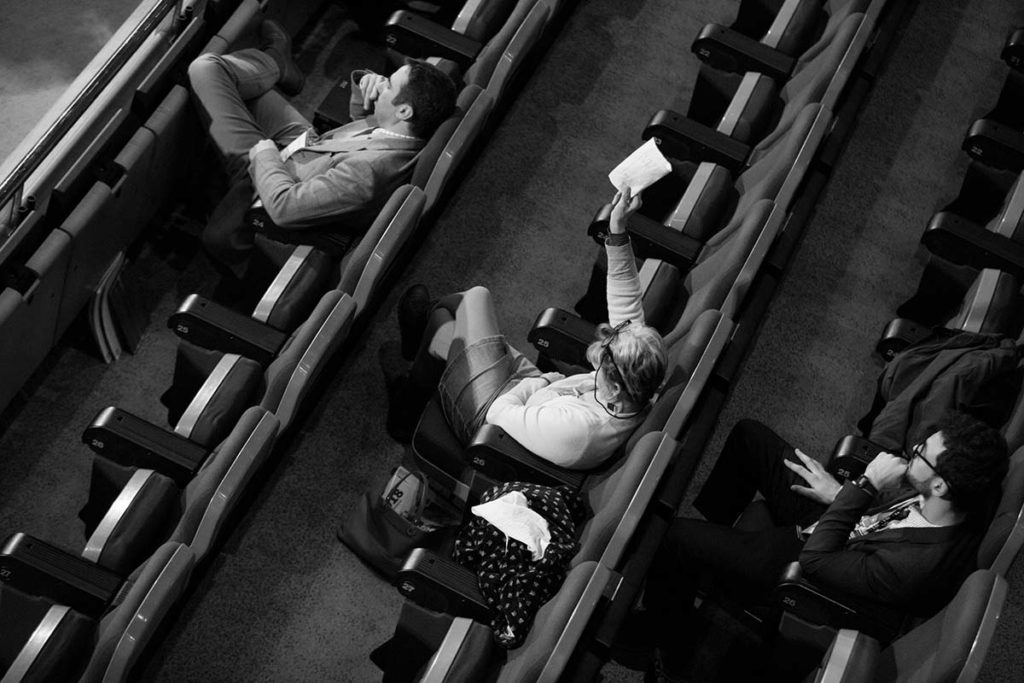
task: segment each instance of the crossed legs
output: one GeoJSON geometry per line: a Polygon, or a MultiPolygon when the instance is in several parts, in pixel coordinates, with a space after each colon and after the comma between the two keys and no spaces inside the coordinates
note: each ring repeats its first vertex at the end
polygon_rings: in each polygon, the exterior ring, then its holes
{"type": "Polygon", "coordinates": [[[795,460],[793,448],[768,427],[751,420],[741,420],[731,431],[709,478],[695,501],[695,507],[709,520],[675,519],[650,566],[644,600],[652,620],[664,664],[677,671],[685,664],[690,652],[687,645],[693,642],[693,605],[699,583],[709,574],[735,588],[729,592],[742,599],[757,601],[773,586],[786,564],[798,558],[802,544],[795,526],[806,526],[820,517],[827,507],[790,490],[790,485],[805,483],[782,463],[786,459],[795,460]],[[732,525],[758,493],[765,499],[771,518],[769,525],[757,529],[739,529],[732,525]]]}
{"type": "Polygon", "coordinates": [[[191,63],[188,70],[191,86],[208,126],[208,134],[222,156],[225,168],[234,182],[246,173],[249,149],[259,140],[271,139],[280,145],[286,145],[311,127],[311,123],[296,110],[286,99],[273,89],[280,76],[280,67],[271,56],[260,50],[249,48],[225,55],[203,54],[191,63]]]}
{"type": "Polygon", "coordinates": [[[244,274],[255,239],[255,232],[243,225],[245,214],[255,198],[255,192],[248,174],[248,152],[259,140],[272,139],[280,146],[286,145],[312,126],[286,99],[273,89],[281,74],[279,64],[268,53],[255,49],[245,49],[226,55],[203,54],[189,65],[189,79],[210,137],[218,151],[229,178],[229,190],[212,213],[202,236],[203,245],[215,259],[239,277],[244,274]]]}

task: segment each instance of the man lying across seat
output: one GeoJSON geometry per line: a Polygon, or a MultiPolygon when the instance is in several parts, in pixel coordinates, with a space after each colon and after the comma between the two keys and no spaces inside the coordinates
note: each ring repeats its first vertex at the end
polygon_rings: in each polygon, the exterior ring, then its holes
{"type": "Polygon", "coordinates": [[[999,500],[1000,485],[1009,465],[1006,442],[997,431],[965,414],[953,412],[945,414],[934,433],[903,457],[882,452],[869,463],[862,478],[840,484],[821,464],[794,448],[766,426],[751,420],[739,421],[730,433],[708,480],[694,503],[707,520],[676,518],[652,563],[644,598],[647,611],[636,615],[657,641],[655,664],[662,680],[675,680],[690,656],[686,646],[695,640],[691,615],[697,582],[702,574],[711,572],[743,590],[746,598],[763,601],[789,562],[799,559],[804,577],[823,589],[868,602],[893,607],[921,616],[933,614],[952,598],[963,579],[974,569],[978,545],[987,528],[989,507],[999,500]],[[757,493],[763,497],[771,518],[754,531],[732,527],[757,493]]]}
{"type": "Polygon", "coordinates": [[[437,126],[455,111],[455,83],[445,74],[426,62],[410,61],[388,77],[360,69],[351,73],[351,123],[318,136],[311,124],[275,88],[292,95],[301,90],[305,78],[292,59],[290,36],[274,21],[265,20],[260,27],[261,49],[245,49],[226,55],[202,54],[189,66],[189,78],[212,141],[221,154],[232,187],[211,215],[202,237],[203,243],[212,256],[238,277],[245,272],[257,228],[246,224],[245,215],[258,197],[274,225],[259,228],[274,240],[310,244],[340,254],[367,228],[392,191],[411,174],[418,153],[437,126]]]}

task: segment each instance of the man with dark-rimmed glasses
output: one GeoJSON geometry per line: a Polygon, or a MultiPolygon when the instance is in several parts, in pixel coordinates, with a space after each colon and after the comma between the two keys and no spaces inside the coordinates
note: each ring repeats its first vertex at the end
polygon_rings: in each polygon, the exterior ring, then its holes
{"type": "Polygon", "coordinates": [[[708,520],[676,519],[651,567],[644,599],[648,623],[657,635],[657,666],[660,680],[673,680],[688,656],[686,644],[694,640],[686,614],[692,609],[694,592],[702,574],[710,572],[748,590],[751,600],[764,599],[787,564],[798,559],[805,577],[826,590],[831,589],[857,600],[888,606],[922,616],[934,613],[952,597],[964,577],[974,568],[978,544],[988,523],[987,513],[997,501],[1008,464],[1006,442],[997,431],[965,414],[947,413],[927,439],[906,450],[905,457],[883,452],[872,460],[860,478],[840,484],[820,463],[792,447],[765,425],[748,420],[738,422],[694,505],[708,520]],[[763,497],[771,520],[756,530],[735,529],[732,525],[757,494],[763,497]]]}

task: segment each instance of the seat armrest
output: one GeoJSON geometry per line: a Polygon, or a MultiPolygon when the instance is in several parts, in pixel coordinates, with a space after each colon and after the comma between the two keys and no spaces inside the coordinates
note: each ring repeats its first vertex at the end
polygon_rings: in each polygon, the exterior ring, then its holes
{"type": "Polygon", "coordinates": [[[775,590],[775,600],[784,611],[791,613],[811,624],[836,625],[848,623],[856,617],[857,613],[854,608],[836,599],[807,580],[803,578],[800,562],[791,562],[785,569],[775,590]]]}
{"type": "Polygon", "coordinates": [[[441,683],[455,681],[473,681],[486,679],[490,661],[496,648],[492,631],[485,625],[465,617],[455,617],[442,642],[431,659],[418,683],[441,683]]]}
{"type": "Polygon", "coordinates": [[[112,602],[122,583],[122,578],[113,572],[98,565],[24,533],[17,533],[10,537],[0,550],[0,577],[13,587],[27,594],[45,597],[94,618],[99,618],[112,602]]]}
{"type": "Polygon", "coordinates": [[[921,241],[930,252],[955,264],[966,265],[979,269],[991,268],[1009,273],[1019,278],[1024,277],[1024,246],[1007,237],[988,230],[958,215],[948,212],[940,212],[934,216],[922,236],[921,241]]]}
{"type": "Polygon", "coordinates": [[[819,676],[814,680],[821,681],[875,681],[881,644],[876,639],[851,629],[841,629],[837,634],[824,657],[819,672],[819,676]]]}
{"type": "Polygon", "coordinates": [[[712,128],[671,110],[660,110],[653,115],[642,132],[642,139],[656,138],[663,155],[681,160],[708,161],[721,165],[734,173],[744,165],[750,152],[750,146],[712,128]]]}
{"type": "Polygon", "coordinates": [[[454,61],[465,67],[475,59],[483,46],[480,42],[468,37],[412,12],[404,10],[400,10],[391,15],[384,27],[384,38],[387,46],[403,54],[415,57],[437,56],[454,61]]]}
{"type": "Polygon", "coordinates": [[[551,307],[546,309],[539,314],[527,336],[528,341],[546,357],[569,364],[587,367],[586,349],[596,338],[596,325],[560,308],[551,307]]]}
{"type": "Polygon", "coordinates": [[[169,317],[168,325],[179,337],[200,347],[238,354],[252,359],[265,366],[273,360],[287,338],[286,334],[254,319],[196,294],[188,296],[176,312],[169,317]]]}
{"type": "MultiPolygon", "coordinates": [[[[646,216],[634,213],[628,219],[626,228],[632,242],[635,255],[639,258],[656,258],[671,264],[683,272],[688,271],[704,246],[704,243],[646,216]]],[[[610,206],[605,204],[598,212],[588,229],[588,233],[598,244],[603,244],[609,230],[610,206]]]]}
{"type": "Polygon", "coordinates": [[[795,65],[795,59],[778,50],[729,28],[716,24],[707,24],[699,33],[691,48],[698,58],[717,69],[738,73],[752,71],[764,74],[777,81],[782,82],[788,79],[795,65]]]}
{"type": "Polygon", "coordinates": [[[970,128],[962,144],[962,149],[975,159],[995,168],[1019,172],[1024,168],[1024,133],[992,119],[978,119],[970,128]]]}
{"type": "Polygon", "coordinates": [[[869,462],[877,455],[885,449],[867,439],[854,435],[848,435],[841,438],[835,445],[828,466],[829,471],[841,480],[852,479],[861,475],[869,462]]]}
{"type": "Polygon", "coordinates": [[[887,362],[893,359],[896,355],[910,346],[922,340],[931,332],[931,328],[927,326],[906,318],[895,318],[886,325],[881,337],[876,345],[876,352],[887,362]]]}
{"type": "Polygon", "coordinates": [[[582,472],[562,468],[536,455],[518,443],[502,429],[494,425],[486,424],[479,429],[466,450],[466,459],[469,466],[500,482],[515,481],[525,481],[552,486],[564,485],[579,488],[585,476],[582,472]]]}
{"type": "MultiPolygon", "coordinates": [[[[885,643],[890,642],[902,629],[906,615],[895,609],[853,600],[834,591],[824,589],[805,579],[799,562],[792,562],[786,567],[774,592],[775,603],[785,612],[784,619],[814,626],[820,625],[836,629],[853,628],[863,631],[885,643]]],[[[785,637],[781,627],[779,632],[785,637]]]]}
{"type": "Polygon", "coordinates": [[[181,487],[189,482],[211,451],[196,443],[118,408],[111,406],[101,411],[89,426],[83,431],[82,441],[98,454],[120,464],[152,469],[173,479],[181,487]]]}
{"type": "Polygon", "coordinates": [[[1024,28],[1017,28],[1011,34],[1004,45],[1000,58],[1012,68],[1019,71],[1024,70],[1024,28]]]}
{"type": "Polygon", "coordinates": [[[452,560],[424,548],[418,548],[412,551],[393,581],[400,593],[422,606],[432,610],[470,618],[485,623],[490,621],[491,610],[480,590],[475,572],[463,567],[452,560]]]}

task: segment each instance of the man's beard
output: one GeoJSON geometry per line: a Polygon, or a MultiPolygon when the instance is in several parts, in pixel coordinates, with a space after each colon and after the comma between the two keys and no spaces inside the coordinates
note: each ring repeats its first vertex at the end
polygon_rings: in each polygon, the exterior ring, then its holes
{"type": "Polygon", "coordinates": [[[908,468],[903,475],[903,483],[926,498],[930,496],[930,477],[925,480],[916,479],[910,475],[910,469],[908,468]]]}

